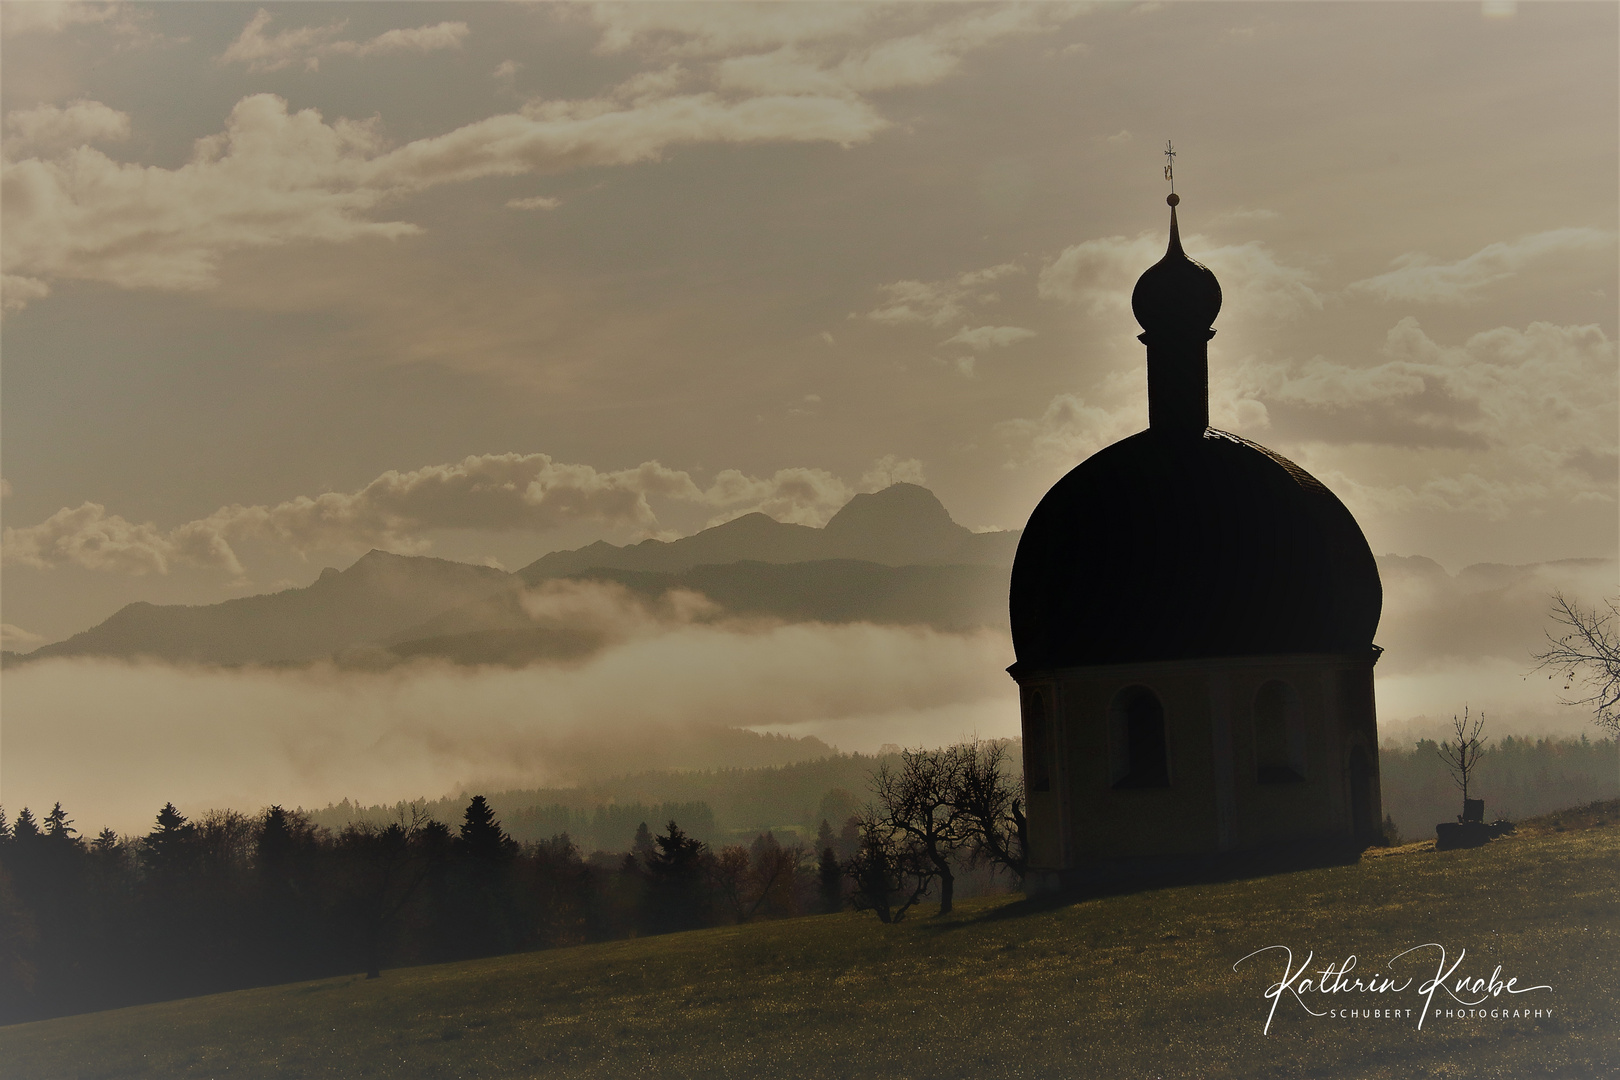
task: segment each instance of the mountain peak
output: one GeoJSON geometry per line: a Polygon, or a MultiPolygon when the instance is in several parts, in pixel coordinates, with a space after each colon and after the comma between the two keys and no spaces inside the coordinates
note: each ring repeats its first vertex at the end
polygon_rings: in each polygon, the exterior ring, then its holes
{"type": "Polygon", "coordinates": [[[929,489],[915,484],[902,482],[893,484],[877,492],[857,494],[827,522],[824,530],[831,536],[866,534],[876,529],[901,528],[915,530],[951,532],[960,528],[940,501],[929,489]]]}

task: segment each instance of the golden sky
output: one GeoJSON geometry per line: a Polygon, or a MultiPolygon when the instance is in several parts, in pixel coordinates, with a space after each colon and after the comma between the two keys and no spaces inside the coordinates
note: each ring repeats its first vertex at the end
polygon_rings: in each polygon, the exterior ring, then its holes
{"type": "MultiPolygon", "coordinates": [[[[1354,510],[1376,553],[1431,557],[1446,566],[1614,556],[1617,544],[1617,183],[1620,179],[1620,11],[1610,4],[297,4],[3,3],[3,187],[0,457],[5,647],[26,649],[89,627],[130,601],[204,603],[306,583],[374,547],[518,567],[553,549],[681,535],[752,510],[819,525],[854,493],[903,479],[926,483],[967,526],[1018,529],[1049,484],[1093,451],[1146,425],[1145,369],[1127,296],[1166,242],[1162,148],[1174,139],[1185,248],[1219,275],[1226,298],[1211,349],[1212,422],[1292,456],[1354,510]]],[[[921,669],[958,667],[967,648],[996,682],[958,696],[1000,701],[999,644],[936,644],[921,669]]],[[[15,686],[64,716],[92,682],[62,673],[15,686]]],[[[909,707],[885,689],[851,715],[897,717],[909,707]]],[[[224,677],[220,709],[267,698],[224,677]]]]}
{"type": "Polygon", "coordinates": [[[1294,456],[1355,510],[1376,552],[1429,555],[1450,566],[1613,554],[1616,544],[1616,11],[1611,4],[1061,4],[183,5],[7,3],[4,9],[4,337],[5,623],[46,640],[86,627],[132,599],[205,602],[305,581],[376,546],[517,566],[553,548],[683,533],[750,510],[817,525],[854,492],[894,479],[922,479],[966,525],[1015,529],[1056,476],[1146,419],[1142,353],[1124,298],[1163,248],[1162,147],[1175,140],[1187,250],[1219,273],[1227,297],[1211,352],[1214,422],[1294,456]]]}

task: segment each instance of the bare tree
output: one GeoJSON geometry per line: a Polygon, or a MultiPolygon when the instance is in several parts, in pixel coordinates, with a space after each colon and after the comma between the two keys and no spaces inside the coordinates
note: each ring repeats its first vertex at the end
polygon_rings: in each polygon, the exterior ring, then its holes
{"type": "Polygon", "coordinates": [[[1009,869],[1021,880],[1027,872],[1027,822],[1021,806],[1022,784],[1011,777],[1007,764],[1007,743],[997,741],[975,742],[962,746],[962,760],[951,799],[963,819],[964,828],[975,856],[1009,869]]]}
{"type": "Polygon", "coordinates": [[[901,921],[909,909],[926,895],[937,871],[911,837],[890,825],[886,814],[874,805],[854,816],[860,839],[856,852],[843,866],[844,875],[851,879],[854,887],[849,900],[856,910],[872,910],[885,924],[901,921]]]}
{"type": "Polygon", "coordinates": [[[1620,741],[1620,627],[1620,601],[1606,600],[1601,607],[1584,608],[1560,593],[1554,593],[1552,619],[1565,632],[1547,631],[1548,649],[1534,655],[1538,669],[1552,669],[1549,679],[1563,673],[1565,691],[1575,689],[1582,696],[1560,697],[1563,704],[1590,707],[1593,711],[1593,721],[1620,741]]]}
{"type": "Polygon", "coordinates": [[[1482,732],[1485,718],[1483,713],[1476,719],[1470,721],[1467,706],[1461,718],[1454,716],[1455,742],[1442,742],[1436,752],[1448,767],[1454,781],[1462,791],[1465,816],[1469,799],[1469,784],[1477,765],[1478,759],[1483,750],[1482,732]]]}
{"type": "Polygon", "coordinates": [[[898,771],[882,764],[872,778],[883,825],[912,847],[932,868],[940,883],[940,915],[952,911],[954,888],[953,858],[970,843],[969,821],[956,800],[962,785],[962,775],[974,753],[971,746],[961,745],[934,750],[904,750],[898,771]]]}
{"type": "Polygon", "coordinates": [[[380,978],[387,936],[398,917],[442,857],[444,844],[425,843],[434,824],[424,807],[412,805],[406,815],[384,827],[365,821],[351,823],[337,838],[338,849],[348,857],[353,877],[351,902],[362,936],[367,979],[380,978]]]}

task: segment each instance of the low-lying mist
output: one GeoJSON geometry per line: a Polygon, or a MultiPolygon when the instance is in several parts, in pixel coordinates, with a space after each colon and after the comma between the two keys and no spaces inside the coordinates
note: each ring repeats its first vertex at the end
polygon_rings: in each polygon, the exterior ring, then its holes
{"type": "MultiPolygon", "coordinates": [[[[511,596],[513,626],[551,629],[566,646],[540,662],[473,664],[442,659],[232,669],[90,659],[44,659],[9,668],[1,685],[0,799],[9,813],[61,801],[86,834],[104,826],[144,833],[165,800],[191,815],[216,806],[254,811],[272,802],[317,807],[346,797],[363,804],[580,781],[639,770],[764,764],[817,753],[820,745],[766,744],[754,732],[816,737],[841,750],[872,752],[889,743],[909,746],[1018,735],[1017,694],[1004,670],[1014,657],[1004,629],[952,634],[916,626],[803,623],[735,618],[695,592],[673,591],[651,598],[605,582],[556,581],[511,596]]],[[[1474,567],[1454,575],[1425,559],[1382,560],[1387,602],[1377,640],[1387,649],[1376,670],[1381,734],[1399,743],[1444,734],[1454,711],[1486,711],[1488,736],[1593,732],[1585,712],[1559,705],[1565,682],[1533,671],[1532,653],[1543,646],[1554,589],[1589,603],[1612,591],[1616,563],[1596,560],[1529,567],[1474,567]]]]}
{"type": "Polygon", "coordinates": [[[875,749],[884,742],[948,742],[962,735],[1007,736],[1017,732],[1016,694],[1003,669],[1012,659],[1009,640],[1000,633],[946,634],[922,628],[807,624],[760,626],[684,623],[668,618],[659,632],[634,635],[579,661],[514,669],[425,663],[372,672],[331,667],[222,669],[78,659],[46,660],[8,670],[0,691],[5,717],[0,793],[8,812],[62,802],[82,830],[145,831],[165,800],[192,814],[216,806],[253,811],[268,804],[319,806],[346,796],[363,804],[451,794],[466,786],[501,788],[566,783],[586,776],[634,770],[715,765],[716,728],[836,735],[841,749],[875,749]]]}

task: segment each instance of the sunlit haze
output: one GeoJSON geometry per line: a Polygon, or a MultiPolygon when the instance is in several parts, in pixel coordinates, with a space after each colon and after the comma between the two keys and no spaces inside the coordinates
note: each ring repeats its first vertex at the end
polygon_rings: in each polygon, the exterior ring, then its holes
{"type": "MultiPolygon", "coordinates": [[[[969,529],[1018,530],[1049,485],[1090,454],[1146,425],[1145,367],[1129,290],[1166,246],[1164,144],[1173,140],[1183,245],[1218,275],[1225,298],[1210,348],[1211,422],[1291,457],[1330,487],[1358,518],[1385,575],[1378,699],[1386,734],[1405,736],[1469,703],[1527,731],[1581,729],[1532,660],[1554,589],[1588,601],[1615,594],[1620,522],[1617,187],[1620,182],[1620,10],[1609,4],[67,4],[6,2],[3,32],[3,648],[24,653],[97,625],[131,602],[203,605],[306,585],[376,549],[515,570],[554,550],[683,537],[751,512],[820,527],[853,496],[903,482],[925,486],[969,529]]],[[[1006,627],[960,632],[914,626],[699,618],[602,591],[580,593],[581,611],[613,629],[588,656],[526,667],[220,668],[90,659],[45,660],[6,670],[0,803],[67,803],[84,825],[139,829],[168,798],[193,809],[438,796],[470,784],[533,785],[672,763],[653,746],[707,725],[815,737],[846,751],[1018,732],[1006,627]]]]}

